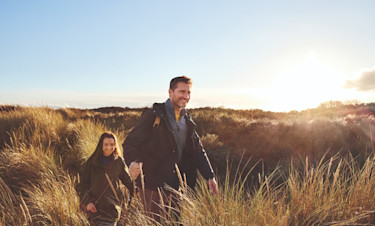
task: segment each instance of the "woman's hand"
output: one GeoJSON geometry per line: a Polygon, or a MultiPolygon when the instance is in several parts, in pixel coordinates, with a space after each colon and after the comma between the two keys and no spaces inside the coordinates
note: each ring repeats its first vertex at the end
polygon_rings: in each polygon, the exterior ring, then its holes
{"type": "Polygon", "coordinates": [[[86,210],[89,212],[96,213],[97,211],[97,210],[94,204],[92,202],[90,203],[86,206],[86,210]]]}

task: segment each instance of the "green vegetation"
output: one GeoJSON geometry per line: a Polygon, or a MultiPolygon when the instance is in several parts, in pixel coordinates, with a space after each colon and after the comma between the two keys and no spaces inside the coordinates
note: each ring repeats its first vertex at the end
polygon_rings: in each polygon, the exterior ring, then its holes
{"type": "MultiPolygon", "coordinates": [[[[198,131],[217,175],[220,189],[218,195],[210,196],[206,184],[201,179],[196,193],[191,192],[184,185],[182,222],[186,225],[336,225],[375,224],[375,159],[373,154],[375,141],[375,104],[344,105],[337,102],[328,102],[317,108],[300,112],[278,113],[255,110],[233,110],[218,108],[191,109],[190,111],[198,126],[198,131]]],[[[142,112],[142,109],[105,108],[92,110],[68,109],[31,108],[12,106],[0,106],[0,225],[88,225],[87,214],[80,211],[78,197],[74,189],[78,179],[77,172],[96,147],[100,134],[108,129],[115,132],[122,143],[142,112]]],[[[123,201],[124,209],[120,224],[145,225],[153,223],[142,212],[141,204],[137,198],[133,199],[131,206],[127,206],[127,193],[124,189],[123,201]]],[[[173,221],[167,212],[164,224],[173,221]]]]}

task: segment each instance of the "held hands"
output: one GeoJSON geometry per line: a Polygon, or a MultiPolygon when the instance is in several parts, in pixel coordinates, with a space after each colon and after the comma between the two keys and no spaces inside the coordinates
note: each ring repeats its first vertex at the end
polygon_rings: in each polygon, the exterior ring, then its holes
{"type": "Polygon", "coordinates": [[[95,206],[91,201],[86,207],[86,210],[89,212],[96,213],[97,211],[96,207],[95,206]]]}
{"type": "Polygon", "coordinates": [[[136,179],[140,173],[141,172],[142,164],[144,163],[140,162],[139,163],[134,161],[132,162],[131,163],[129,167],[129,173],[132,178],[132,179],[136,179]]]}
{"type": "Polygon", "coordinates": [[[213,195],[217,194],[218,190],[217,185],[215,178],[211,178],[213,179],[209,179],[208,182],[209,189],[211,193],[211,195],[213,195]]]}

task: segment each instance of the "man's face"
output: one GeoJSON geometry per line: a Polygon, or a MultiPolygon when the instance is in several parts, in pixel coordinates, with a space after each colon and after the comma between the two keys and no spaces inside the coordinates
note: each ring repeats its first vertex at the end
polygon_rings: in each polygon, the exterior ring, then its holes
{"type": "Polygon", "coordinates": [[[183,82],[179,82],[178,81],[177,86],[174,90],[169,89],[169,97],[171,102],[175,109],[176,108],[185,108],[190,99],[191,89],[191,85],[188,84],[183,82]]]}

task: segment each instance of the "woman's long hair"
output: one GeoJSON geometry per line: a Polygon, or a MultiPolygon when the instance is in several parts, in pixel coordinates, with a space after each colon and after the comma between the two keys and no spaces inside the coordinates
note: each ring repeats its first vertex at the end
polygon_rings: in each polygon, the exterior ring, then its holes
{"type": "Polygon", "coordinates": [[[109,131],[107,131],[102,134],[100,138],[97,146],[95,150],[91,156],[90,155],[89,159],[93,159],[96,160],[101,156],[103,155],[103,142],[105,138],[110,138],[114,139],[115,143],[115,149],[113,153],[114,157],[115,158],[116,158],[121,155],[120,151],[119,146],[116,135],[113,133],[109,131]]]}

